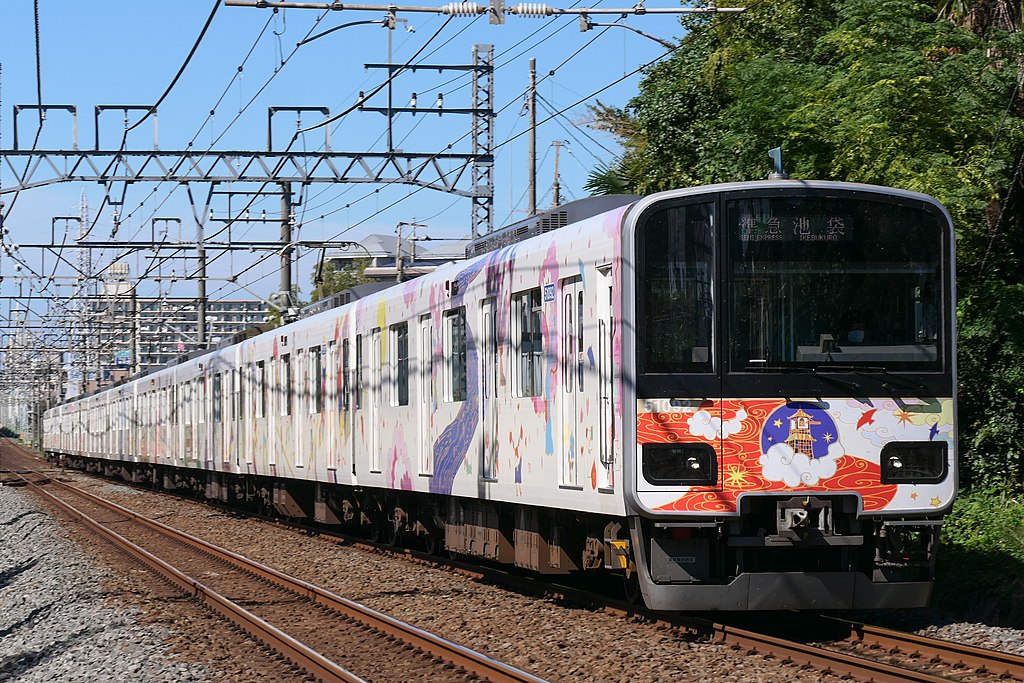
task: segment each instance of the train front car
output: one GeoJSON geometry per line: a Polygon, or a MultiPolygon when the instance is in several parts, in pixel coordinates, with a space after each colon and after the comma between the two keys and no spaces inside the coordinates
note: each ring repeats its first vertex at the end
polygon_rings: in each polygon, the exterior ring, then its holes
{"type": "Polygon", "coordinates": [[[624,320],[637,322],[623,333],[625,442],[636,441],[636,456],[625,460],[633,549],[643,595],[649,607],[670,610],[744,610],[914,607],[929,601],[940,524],[956,493],[956,466],[953,229],[946,209],[925,195],[879,187],[823,182],[771,181],[663,193],[641,200],[627,216],[623,234],[624,262],[636,264],[624,277],[624,320]]]}

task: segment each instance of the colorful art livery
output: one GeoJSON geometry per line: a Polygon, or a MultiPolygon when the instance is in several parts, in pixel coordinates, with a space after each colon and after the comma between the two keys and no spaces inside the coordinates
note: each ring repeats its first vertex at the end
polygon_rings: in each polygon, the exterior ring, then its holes
{"type": "Polygon", "coordinates": [[[46,451],[75,465],[241,506],[355,530],[551,574],[597,571],[621,572],[653,609],[673,610],[913,607],[926,604],[931,588],[939,526],[956,493],[953,231],[948,212],[926,195],[858,184],[776,181],[689,188],[645,197],[603,197],[575,202],[484,237],[467,260],[52,408],[43,418],[46,451]]]}
{"type": "Polygon", "coordinates": [[[737,500],[745,494],[774,492],[811,493],[856,492],[862,497],[864,512],[926,512],[949,502],[954,494],[952,481],[937,485],[881,484],[880,448],[890,441],[925,441],[938,439],[953,443],[952,399],[901,405],[889,398],[865,402],[848,399],[823,401],[754,400],[707,402],[691,409],[670,407],[671,401],[644,401],[638,402],[637,443],[675,443],[701,441],[712,445],[718,455],[719,473],[717,486],[694,486],[679,494],[645,492],[640,496],[655,511],[737,514],[737,500]]]}

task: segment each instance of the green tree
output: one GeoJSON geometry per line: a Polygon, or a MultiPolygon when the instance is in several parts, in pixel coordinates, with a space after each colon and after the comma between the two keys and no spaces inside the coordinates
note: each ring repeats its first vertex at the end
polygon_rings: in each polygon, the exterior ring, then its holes
{"type": "Polygon", "coordinates": [[[1020,254],[1024,248],[1024,203],[1021,198],[1024,122],[1020,93],[1022,37],[1017,31],[1020,3],[1001,1],[924,3],[917,0],[766,0],[741,15],[725,18],[689,18],[682,21],[688,32],[675,54],[649,71],[637,95],[625,108],[595,107],[598,125],[620,136],[624,151],[620,160],[591,174],[590,190],[646,193],[681,186],[763,178],[768,170],[767,149],[782,145],[788,170],[796,177],[866,182],[933,194],[948,207],[957,227],[959,304],[960,424],[964,480],[1024,488],[1024,315],[1016,304],[1024,292],[1020,254]]]}
{"type": "Polygon", "coordinates": [[[313,290],[311,297],[313,302],[354,286],[367,283],[371,281],[365,274],[365,270],[372,263],[370,258],[359,258],[351,261],[343,267],[339,269],[333,261],[324,261],[318,272],[314,272],[312,276],[313,290]]]}

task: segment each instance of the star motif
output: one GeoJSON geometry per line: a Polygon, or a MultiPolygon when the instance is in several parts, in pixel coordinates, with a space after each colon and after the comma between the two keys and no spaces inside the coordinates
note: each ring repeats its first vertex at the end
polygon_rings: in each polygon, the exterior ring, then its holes
{"type": "Polygon", "coordinates": [[[772,436],[768,436],[767,439],[770,442],[774,441],[774,438],[772,436]]]}
{"type": "Polygon", "coordinates": [[[933,497],[930,502],[931,507],[939,507],[939,506],[941,502],[939,498],[937,497],[933,497]]]}
{"type": "Polygon", "coordinates": [[[748,477],[748,472],[737,466],[730,466],[725,475],[725,483],[727,486],[738,487],[744,487],[750,484],[748,477]]]}
{"type": "Polygon", "coordinates": [[[772,422],[774,423],[772,423],[774,427],[779,428],[781,427],[782,423],[781,419],[777,419],[772,422]]]}
{"type": "Polygon", "coordinates": [[[894,413],[894,415],[898,420],[900,425],[903,425],[911,421],[913,415],[906,411],[899,411],[894,413]]]}
{"type": "Polygon", "coordinates": [[[914,492],[910,494],[911,501],[912,500],[917,500],[919,496],[919,494],[915,492],[914,492]]]}
{"type": "Polygon", "coordinates": [[[827,442],[825,443],[831,443],[834,439],[835,438],[832,434],[828,433],[827,433],[823,435],[823,439],[827,442]]]}

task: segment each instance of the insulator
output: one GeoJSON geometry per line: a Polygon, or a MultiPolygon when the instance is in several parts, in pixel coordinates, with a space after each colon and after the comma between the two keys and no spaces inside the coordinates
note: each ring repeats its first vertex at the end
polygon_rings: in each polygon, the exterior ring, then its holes
{"type": "Polygon", "coordinates": [[[484,9],[479,3],[473,2],[451,2],[439,8],[439,13],[446,14],[453,16],[474,16],[483,13],[484,9]]]}
{"type": "Polygon", "coordinates": [[[539,17],[550,16],[554,13],[550,6],[540,3],[522,3],[513,7],[511,12],[519,16],[530,17],[539,17]]]}

